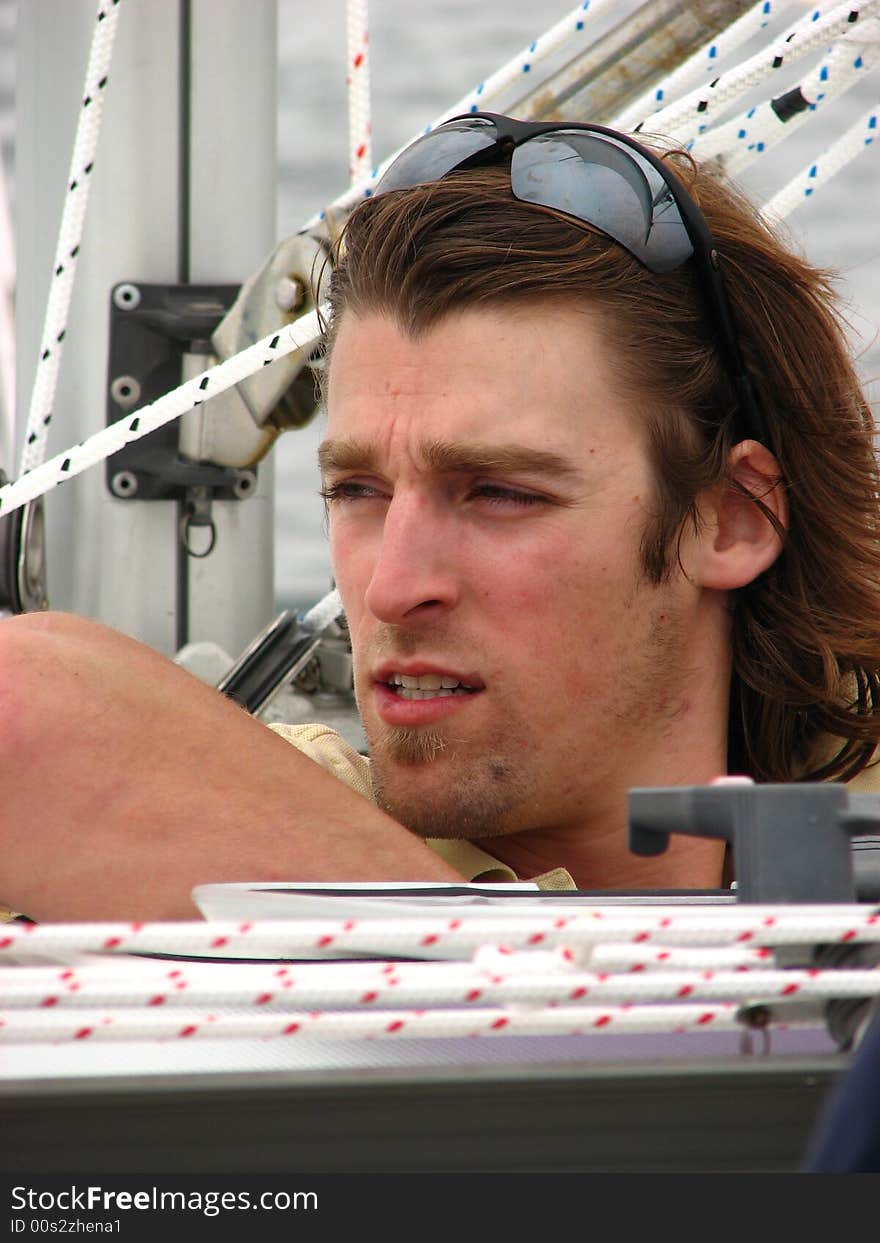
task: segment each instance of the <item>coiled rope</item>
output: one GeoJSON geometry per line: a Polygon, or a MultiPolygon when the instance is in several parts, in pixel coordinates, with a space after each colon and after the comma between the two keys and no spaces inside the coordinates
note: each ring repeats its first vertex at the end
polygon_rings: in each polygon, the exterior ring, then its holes
{"type": "Polygon", "coordinates": [[[836,968],[779,967],[771,947],[796,945],[808,961],[809,947],[880,942],[880,915],[871,907],[834,906],[627,910],[554,903],[552,915],[396,918],[238,922],[8,926],[0,938],[3,1009],[0,1015],[0,1043],[304,1037],[335,1039],[666,1032],[823,1027],[829,1001],[869,1004],[880,995],[880,970],[855,958],[836,968]],[[224,960],[212,963],[170,962],[136,956],[159,953],[176,955],[221,954],[224,960]],[[660,970],[638,971],[638,961],[667,958],[660,970]],[[83,954],[104,954],[98,961],[70,961],[83,954]],[[386,961],[384,954],[424,961],[386,961]],[[325,955],[337,960],[291,962],[325,955]],[[261,955],[288,961],[259,962],[261,955]]]}

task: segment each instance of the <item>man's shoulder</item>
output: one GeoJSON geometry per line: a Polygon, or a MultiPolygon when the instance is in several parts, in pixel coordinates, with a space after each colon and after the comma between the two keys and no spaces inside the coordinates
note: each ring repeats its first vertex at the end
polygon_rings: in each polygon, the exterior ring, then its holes
{"type": "Polygon", "coordinates": [[[319,723],[297,724],[273,723],[268,727],[274,732],[326,769],[356,792],[372,800],[372,789],[369,760],[358,752],[331,726],[319,723]]]}
{"type": "MultiPolygon", "coordinates": [[[[448,839],[426,838],[426,843],[471,883],[511,883],[520,880],[514,870],[474,843],[463,839],[448,839]]],[[[569,872],[564,867],[557,867],[532,878],[540,890],[574,890],[576,885],[569,872]]]]}
{"type": "Polygon", "coordinates": [[[853,777],[845,783],[848,790],[854,793],[861,793],[876,794],[880,793],[880,757],[876,754],[870,763],[853,777]]]}

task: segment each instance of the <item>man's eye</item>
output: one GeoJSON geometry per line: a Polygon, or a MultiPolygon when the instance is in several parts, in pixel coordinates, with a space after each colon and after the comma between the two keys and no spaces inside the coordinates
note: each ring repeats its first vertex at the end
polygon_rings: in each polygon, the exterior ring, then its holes
{"type": "Polygon", "coordinates": [[[491,503],[501,505],[529,506],[544,503],[546,499],[538,494],[498,484],[481,483],[474,486],[471,492],[471,496],[476,499],[487,500],[491,503]]]}
{"type": "Polygon", "coordinates": [[[381,496],[382,494],[376,487],[353,480],[344,480],[323,486],[318,494],[329,504],[334,502],[347,501],[381,496]]]}

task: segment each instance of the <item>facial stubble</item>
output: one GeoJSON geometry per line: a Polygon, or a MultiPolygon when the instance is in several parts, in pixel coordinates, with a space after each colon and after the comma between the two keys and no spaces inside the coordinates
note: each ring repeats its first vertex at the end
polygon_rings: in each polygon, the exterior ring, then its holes
{"type": "Polygon", "coordinates": [[[469,753],[465,744],[428,729],[389,728],[380,730],[370,741],[373,791],[377,804],[394,818],[420,836],[451,839],[494,837],[513,831],[508,822],[510,810],[521,801],[524,783],[521,776],[507,758],[491,749],[478,756],[469,753]]]}

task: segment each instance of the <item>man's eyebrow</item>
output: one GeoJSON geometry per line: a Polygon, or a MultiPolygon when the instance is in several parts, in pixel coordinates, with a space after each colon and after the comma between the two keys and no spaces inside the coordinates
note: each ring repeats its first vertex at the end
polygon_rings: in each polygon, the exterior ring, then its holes
{"type": "MultiPolygon", "coordinates": [[[[519,444],[487,444],[479,442],[457,442],[435,441],[420,446],[419,454],[422,464],[428,469],[441,473],[485,473],[489,474],[530,473],[561,480],[582,478],[580,472],[571,460],[553,452],[519,444]]],[[[348,470],[379,470],[378,454],[372,444],[353,439],[325,440],[318,450],[319,464],[323,473],[348,470]]]]}
{"type": "Polygon", "coordinates": [[[361,470],[376,470],[378,465],[378,456],[374,447],[367,442],[356,440],[352,438],[343,439],[325,439],[318,448],[318,463],[323,476],[332,471],[361,470]]]}

